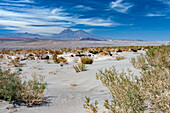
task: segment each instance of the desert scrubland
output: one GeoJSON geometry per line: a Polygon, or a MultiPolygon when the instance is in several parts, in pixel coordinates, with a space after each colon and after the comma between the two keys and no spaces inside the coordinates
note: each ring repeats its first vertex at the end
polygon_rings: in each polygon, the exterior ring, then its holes
{"type": "Polygon", "coordinates": [[[12,112],[23,113],[81,113],[92,112],[90,113],[115,112],[169,112],[170,90],[169,92],[170,70],[169,64],[170,60],[170,46],[159,46],[157,45],[167,44],[170,42],[140,42],[132,43],[126,46],[127,42],[115,42],[117,43],[109,42],[72,42],[57,42],[47,41],[50,43],[38,42],[6,42],[0,45],[1,50],[0,55],[0,62],[1,66],[0,73],[0,99],[0,112],[5,113],[12,112]],[[38,47],[42,49],[32,49],[38,47]],[[102,47],[94,47],[98,45],[102,47]]]}

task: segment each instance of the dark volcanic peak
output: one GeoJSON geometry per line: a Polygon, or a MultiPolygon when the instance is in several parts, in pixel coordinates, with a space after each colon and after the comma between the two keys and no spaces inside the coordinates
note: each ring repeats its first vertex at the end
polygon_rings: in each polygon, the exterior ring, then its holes
{"type": "Polygon", "coordinates": [[[83,35],[81,34],[86,35],[90,35],[90,34],[82,30],[81,30],[74,31],[74,34],[77,35],[83,35]]]}
{"type": "Polygon", "coordinates": [[[73,33],[73,31],[72,30],[68,28],[68,29],[63,30],[61,33],[58,34],[66,34],[73,33]]]}
{"type": "Polygon", "coordinates": [[[66,29],[61,32],[61,33],[53,35],[54,36],[52,36],[48,38],[57,39],[66,39],[81,38],[90,38],[88,37],[92,38],[99,39],[104,39],[104,37],[100,37],[98,36],[92,35],[82,30],[73,31],[70,29],[66,29]]]}

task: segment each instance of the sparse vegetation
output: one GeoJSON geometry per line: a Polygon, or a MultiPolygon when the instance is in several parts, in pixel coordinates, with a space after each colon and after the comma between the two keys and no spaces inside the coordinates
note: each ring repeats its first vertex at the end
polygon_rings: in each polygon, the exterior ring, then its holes
{"type": "MultiPolygon", "coordinates": [[[[140,77],[134,76],[132,72],[129,69],[127,74],[123,71],[119,74],[114,67],[113,67],[109,69],[105,69],[105,71],[101,70],[96,75],[97,79],[101,80],[101,81],[108,89],[111,95],[112,99],[111,101],[107,100],[105,100],[104,107],[109,110],[109,111],[114,113],[127,112],[169,112],[170,103],[170,88],[169,90],[170,84],[170,67],[169,63],[170,59],[169,57],[170,51],[170,46],[162,46],[158,47],[154,47],[149,49],[146,53],[146,57],[145,58],[142,54],[135,60],[134,58],[130,61],[141,70],[141,75],[140,77]],[[147,61],[149,64],[147,69],[146,67],[147,61]]],[[[94,113],[98,112],[92,109],[97,107],[96,106],[92,104],[86,104],[90,102],[89,101],[85,101],[86,105],[85,109],[91,109],[89,110],[94,113]]]]}

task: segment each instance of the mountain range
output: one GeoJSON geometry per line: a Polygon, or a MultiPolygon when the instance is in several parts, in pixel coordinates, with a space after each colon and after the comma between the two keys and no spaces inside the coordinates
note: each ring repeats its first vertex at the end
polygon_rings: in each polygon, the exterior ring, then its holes
{"type": "Polygon", "coordinates": [[[9,35],[5,34],[0,34],[0,37],[3,38],[21,38],[36,39],[56,39],[67,40],[71,39],[69,40],[95,40],[97,41],[107,39],[106,37],[101,37],[90,34],[82,30],[73,31],[70,29],[66,29],[64,30],[58,34],[55,34],[51,36],[42,36],[38,34],[33,34],[26,32],[27,33],[23,33],[7,34],[9,35]]]}

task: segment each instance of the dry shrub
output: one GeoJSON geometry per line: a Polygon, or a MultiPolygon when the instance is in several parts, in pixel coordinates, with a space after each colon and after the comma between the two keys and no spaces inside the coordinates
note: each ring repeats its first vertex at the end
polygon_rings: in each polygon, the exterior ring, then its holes
{"type": "Polygon", "coordinates": [[[50,60],[44,60],[44,63],[50,64],[50,60]]]}
{"type": "Polygon", "coordinates": [[[49,75],[56,75],[56,72],[54,70],[53,72],[49,72],[49,75]]]}
{"type": "Polygon", "coordinates": [[[44,102],[44,91],[46,87],[46,83],[44,81],[44,77],[39,75],[33,75],[33,80],[26,81],[22,82],[21,77],[17,76],[21,74],[20,71],[23,71],[19,69],[17,72],[13,72],[13,74],[10,69],[3,71],[0,67],[0,98],[10,101],[12,100],[16,100],[22,102],[23,102],[28,106],[35,104],[42,104],[40,103],[44,102]]]}
{"type": "Polygon", "coordinates": [[[61,63],[68,64],[67,59],[63,57],[59,57],[58,59],[58,63],[61,63]]]}
{"type": "Polygon", "coordinates": [[[137,77],[133,77],[133,74],[129,71],[128,75],[123,71],[120,73],[118,73],[114,67],[113,67],[109,69],[105,69],[105,71],[99,70],[99,72],[100,73],[96,74],[97,79],[100,79],[103,84],[107,87],[111,95],[112,99],[111,103],[107,100],[105,100],[104,106],[112,112],[114,113],[119,111],[120,112],[125,112],[123,113],[132,112],[138,112],[145,109],[144,103],[143,96],[140,92],[141,89],[140,88],[139,80],[137,77]],[[138,101],[139,100],[141,101],[138,101]]]}
{"type": "Polygon", "coordinates": [[[6,57],[10,60],[12,60],[12,57],[8,56],[6,57]]]}
{"type": "Polygon", "coordinates": [[[137,52],[133,52],[133,54],[140,54],[137,52]]]}
{"type": "Polygon", "coordinates": [[[79,60],[78,59],[74,59],[73,62],[78,63],[79,60]]]}
{"type": "Polygon", "coordinates": [[[0,59],[3,59],[4,56],[2,55],[0,55],[0,59]]]}
{"type": "Polygon", "coordinates": [[[74,86],[74,87],[78,85],[74,83],[72,84],[70,84],[70,86],[74,86]]]}
{"type": "Polygon", "coordinates": [[[96,100],[95,103],[90,103],[90,99],[91,101],[90,97],[85,97],[86,101],[85,99],[85,104],[83,106],[85,109],[87,113],[97,113],[98,111],[98,107],[97,106],[98,102],[96,100]]]}
{"type": "Polygon", "coordinates": [[[78,64],[78,67],[80,71],[86,71],[86,67],[85,64],[78,64]]]}
{"type": "Polygon", "coordinates": [[[42,65],[38,65],[36,66],[32,66],[31,69],[33,69],[42,70],[42,68],[43,70],[42,65]]]}
{"type": "Polygon", "coordinates": [[[134,68],[137,68],[137,63],[135,58],[131,58],[131,60],[130,61],[134,68]]]}
{"type": "Polygon", "coordinates": [[[63,58],[65,57],[59,57],[58,59],[56,54],[54,54],[52,58],[55,64],[56,62],[56,64],[61,63],[68,64],[67,59],[63,58]]]}
{"type": "Polygon", "coordinates": [[[27,59],[34,60],[35,60],[35,57],[33,56],[28,56],[27,59]]]}
{"type": "Polygon", "coordinates": [[[88,57],[81,57],[81,63],[84,64],[92,64],[93,63],[93,59],[88,57]]]}
{"type": "Polygon", "coordinates": [[[122,56],[118,56],[117,55],[116,60],[123,60],[127,58],[123,56],[122,56]]]}
{"type": "Polygon", "coordinates": [[[139,54],[141,55],[137,56],[137,58],[131,58],[130,62],[131,62],[134,67],[134,68],[146,70],[148,66],[146,62],[146,59],[144,55],[143,54],[139,54]]]}
{"type": "Polygon", "coordinates": [[[55,53],[52,57],[52,58],[55,64],[56,63],[57,65],[58,61],[57,56],[55,53]]]}
{"type": "Polygon", "coordinates": [[[74,68],[76,72],[85,71],[87,70],[87,66],[86,68],[85,64],[80,64],[82,63],[78,64],[77,66],[73,66],[73,68],[74,68]]]}
{"type": "MultiPolygon", "coordinates": [[[[97,79],[101,80],[102,83],[106,86],[110,93],[112,98],[111,101],[107,100],[105,100],[104,107],[110,111],[112,113],[127,113],[132,112],[136,113],[145,112],[152,112],[150,113],[157,112],[169,112],[170,104],[169,105],[170,99],[170,68],[169,64],[170,46],[162,46],[158,47],[154,47],[150,49],[146,52],[146,57],[142,55],[141,55],[134,61],[132,61],[138,66],[141,71],[141,73],[140,77],[134,76],[134,74],[129,70],[127,74],[123,71],[119,74],[114,67],[109,69],[105,69],[104,71],[100,70],[98,71],[100,72],[96,74],[97,79]],[[149,63],[148,68],[142,68],[145,67],[147,62],[149,63]],[[146,62],[145,57],[147,60],[146,62]]],[[[92,105],[91,105],[90,109],[93,113],[97,113],[92,108],[96,106],[92,105]]],[[[86,101],[86,105],[89,106],[89,105],[86,101]]],[[[86,108],[87,109],[90,107],[86,108]]]]}
{"type": "Polygon", "coordinates": [[[20,63],[20,60],[18,58],[14,58],[16,59],[10,61],[10,64],[16,67],[21,67],[27,64],[23,63],[20,63]]]}
{"type": "Polygon", "coordinates": [[[148,50],[148,52],[146,52],[146,58],[148,62],[151,66],[159,66],[163,67],[162,66],[170,70],[170,52],[169,54],[170,49],[170,45],[166,45],[168,46],[159,46],[148,50]]]}
{"type": "Polygon", "coordinates": [[[44,81],[44,76],[39,75],[35,74],[31,77],[33,77],[33,80],[25,81],[24,82],[22,85],[23,86],[22,89],[21,96],[21,100],[25,102],[27,104],[25,105],[32,106],[34,104],[42,104],[40,103],[44,102],[44,91],[46,88],[46,83],[44,81]]]}
{"type": "Polygon", "coordinates": [[[73,66],[73,67],[76,72],[80,72],[79,68],[77,67],[79,66],[73,66]]]}

